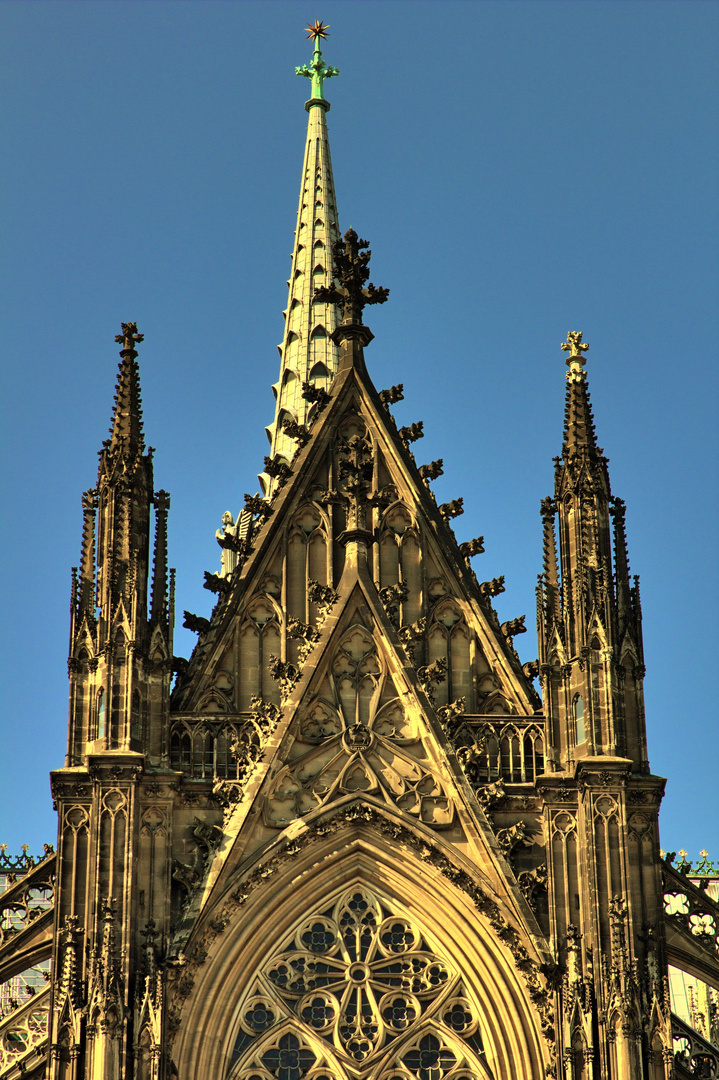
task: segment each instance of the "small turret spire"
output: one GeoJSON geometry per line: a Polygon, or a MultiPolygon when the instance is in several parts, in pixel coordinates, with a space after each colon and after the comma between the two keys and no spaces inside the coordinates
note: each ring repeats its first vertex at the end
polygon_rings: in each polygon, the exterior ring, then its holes
{"type": "Polygon", "coordinates": [[[144,443],[139,375],[139,366],[136,361],[138,354],[134,346],[144,340],[144,335],[137,333],[137,323],[121,323],[121,333],[115,336],[115,341],[123,346],[119,353],[122,359],[118,376],[111,429],[111,446],[116,447],[122,439],[127,441],[132,451],[144,449],[144,443]]]}
{"type": "Polygon", "coordinates": [[[568,331],[567,341],[561,344],[562,350],[570,354],[566,361],[568,367],[563,454],[576,454],[582,449],[586,449],[592,458],[599,458],[601,453],[596,444],[595,430],[585,371],[586,359],[583,355],[590,347],[582,341],[583,335],[581,331],[568,331]]]}

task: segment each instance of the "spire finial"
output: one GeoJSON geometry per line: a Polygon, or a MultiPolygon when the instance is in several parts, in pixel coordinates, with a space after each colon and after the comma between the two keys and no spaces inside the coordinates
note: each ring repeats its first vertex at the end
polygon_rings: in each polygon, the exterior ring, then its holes
{"type": "Polygon", "coordinates": [[[583,369],[586,364],[586,358],[581,354],[589,349],[589,345],[582,342],[583,333],[578,331],[569,331],[567,335],[567,342],[561,344],[561,349],[571,355],[566,359],[566,363],[570,370],[567,374],[567,379],[571,381],[577,381],[582,379],[584,375],[583,369]]]}
{"type": "Polygon", "coordinates": [[[127,352],[131,353],[134,358],[137,354],[134,345],[141,343],[144,339],[144,335],[137,332],[137,323],[131,322],[121,324],[121,334],[115,336],[115,341],[123,345],[120,355],[122,356],[127,352]]]}
{"type": "Polygon", "coordinates": [[[310,24],[305,28],[308,32],[307,37],[314,41],[314,52],[312,62],[308,65],[296,67],[296,74],[305,77],[312,78],[311,100],[324,100],[323,85],[325,79],[333,77],[339,74],[339,69],[326,65],[322,57],[320,46],[320,41],[327,38],[328,34],[329,24],[325,24],[319,20],[315,20],[314,24],[310,24]]]}

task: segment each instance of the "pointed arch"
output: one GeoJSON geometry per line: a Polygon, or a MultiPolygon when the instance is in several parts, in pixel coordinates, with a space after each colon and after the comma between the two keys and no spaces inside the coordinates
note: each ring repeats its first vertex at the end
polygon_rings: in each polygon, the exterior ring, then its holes
{"type": "MultiPolygon", "coordinates": [[[[293,858],[278,861],[270,883],[249,890],[240,877],[228,883],[225,893],[198,924],[188,945],[188,954],[224,905],[222,947],[211,946],[206,961],[195,970],[194,990],[186,1002],[173,1055],[181,1075],[229,1077],[239,1036],[247,1026],[247,1003],[257,982],[284,1016],[272,1036],[293,1031],[319,1051],[351,1061],[358,1076],[402,1060],[426,1037],[440,1038],[457,1058],[457,1077],[462,1076],[460,1054],[467,1058],[467,1076],[487,1075],[471,1071],[477,1049],[462,1035],[463,1021],[459,1006],[454,1022],[433,1012],[434,1003],[455,998],[472,1006],[491,1075],[527,1080],[544,1074],[545,1053],[539,1017],[509,949],[494,935],[488,918],[477,913],[483,905],[447,880],[438,868],[410,853],[400,856],[391,836],[346,821],[340,828],[303,847],[293,858]],[[386,933],[375,954],[377,971],[394,948],[423,955],[418,971],[436,963],[436,979],[450,988],[445,998],[422,990],[421,976],[414,991],[422,1018],[391,1041],[389,1052],[373,1045],[359,1061],[330,1033],[333,987],[317,994],[316,1015],[301,1016],[302,987],[289,985],[282,974],[283,958],[327,941],[328,963],[332,958],[339,910],[354,893],[373,896],[379,908],[366,933],[374,940],[386,933]],[[268,902],[272,905],[273,938],[257,933],[257,925],[265,925],[268,902]],[[197,1029],[205,1032],[202,1041],[192,1037],[197,1029]],[[233,893],[244,900],[232,902],[233,893]]],[[[366,962],[346,954],[329,966],[337,971],[366,962]]],[[[245,1042],[240,1051],[242,1062],[253,1061],[252,1042],[245,1042]]],[[[255,1044],[260,1051],[272,1041],[263,1036],[255,1044]]],[[[256,1016],[260,1023],[267,1022],[266,1006],[256,1016]]],[[[290,968],[289,981],[296,980],[298,968],[290,968]]],[[[249,1074],[235,1071],[232,1080],[249,1074]]],[[[358,968],[357,983],[365,977],[358,968]]],[[[513,920],[508,907],[502,913],[513,920]]]]}

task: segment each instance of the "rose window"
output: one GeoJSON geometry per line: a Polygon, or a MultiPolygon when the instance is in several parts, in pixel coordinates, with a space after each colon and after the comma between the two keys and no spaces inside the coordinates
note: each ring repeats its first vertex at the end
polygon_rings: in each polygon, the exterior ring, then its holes
{"type": "Polygon", "coordinates": [[[428,945],[419,929],[403,914],[392,913],[370,890],[359,886],[345,892],[333,906],[304,919],[261,970],[240,1012],[241,1032],[236,1041],[233,1062],[247,1061],[247,1065],[231,1074],[243,1080],[318,1080],[329,1073],[338,1080],[345,1076],[342,1060],[373,1080],[464,1080],[468,1076],[490,1076],[484,1064],[481,1071],[472,1071],[483,1058],[477,1013],[453,968],[428,945]]]}

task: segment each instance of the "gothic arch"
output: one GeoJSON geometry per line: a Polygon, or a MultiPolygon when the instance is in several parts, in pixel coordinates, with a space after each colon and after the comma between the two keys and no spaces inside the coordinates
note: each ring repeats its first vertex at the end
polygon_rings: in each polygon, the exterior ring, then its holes
{"type": "MultiPolygon", "coordinates": [[[[322,914],[351,889],[370,890],[398,922],[405,921],[413,934],[422,936],[426,950],[447,963],[478,1009],[482,1042],[494,1079],[531,1080],[544,1076],[544,1051],[539,1017],[530,1002],[528,990],[507,947],[499,941],[471,898],[432,866],[409,850],[399,856],[396,842],[377,833],[361,836],[350,822],[337,832],[302,848],[298,854],[281,861],[276,871],[250,892],[238,877],[201,921],[186,948],[191,957],[196,941],[208,958],[196,969],[193,992],[185,1003],[172,1056],[180,1075],[229,1077],[232,1055],[241,1027],[240,1009],[250,988],[299,931],[303,920],[322,922],[322,914]],[[207,928],[234,894],[234,914],[219,916],[224,929],[219,947],[207,946],[207,928]],[[266,935],[268,905],[272,910],[273,940],[266,935]],[[250,893],[245,903],[236,899],[250,893]]],[[[375,1066],[384,1059],[380,1053],[367,1061],[375,1066]]],[[[374,1076],[376,1072],[362,1070],[359,1076],[374,1076]]],[[[504,911],[514,921],[514,912],[504,911]]]]}

